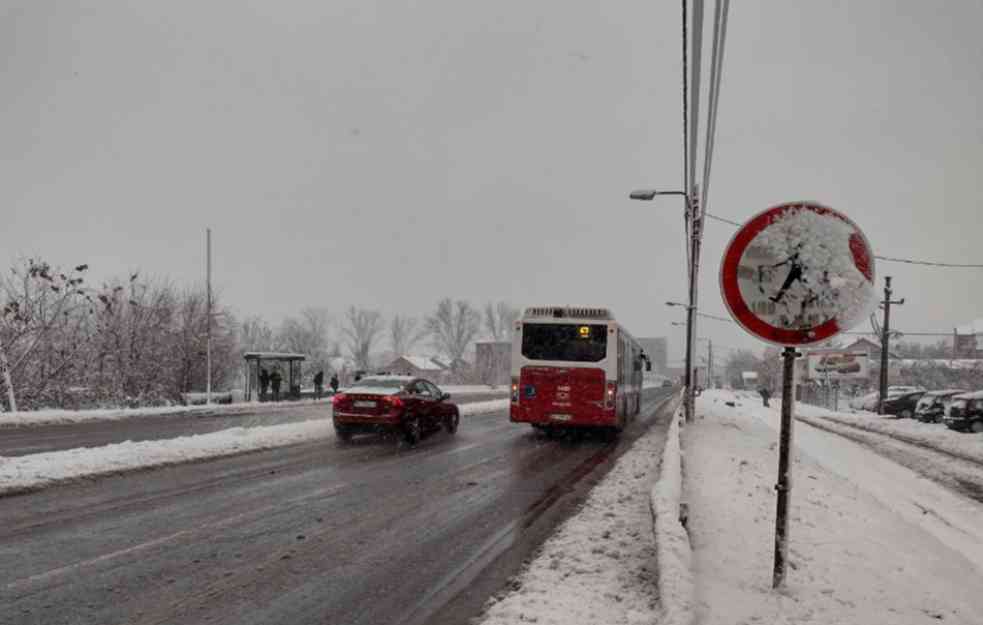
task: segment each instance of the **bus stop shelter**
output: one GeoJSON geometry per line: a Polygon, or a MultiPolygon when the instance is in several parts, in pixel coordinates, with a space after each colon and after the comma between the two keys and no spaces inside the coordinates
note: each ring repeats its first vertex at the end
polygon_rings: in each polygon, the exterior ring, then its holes
{"type": "Polygon", "coordinates": [[[285,389],[281,390],[281,398],[300,399],[301,364],[306,358],[305,354],[277,352],[245,352],[244,357],[246,368],[246,378],[245,401],[251,401],[254,388],[260,401],[268,399],[261,396],[261,391],[259,383],[259,372],[266,367],[271,372],[277,369],[281,370],[281,375],[286,384],[285,389]],[[286,375],[282,372],[285,367],[286,375]]]}

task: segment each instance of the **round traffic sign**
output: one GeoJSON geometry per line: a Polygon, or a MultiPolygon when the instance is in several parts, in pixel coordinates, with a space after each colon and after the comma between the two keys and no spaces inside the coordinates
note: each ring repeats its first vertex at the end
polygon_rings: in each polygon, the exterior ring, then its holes
{"type": "Polygon", "coordinates": [[[876,301],[874,286],[874,256],[866,237],[854,222],[840,212],[813,202],[793,202],[779,205],[765,210],[748,220],[733,237],[725,250],[720,273],[720,281],[723,298],[732,316],[747,331],[768,342],[784,346],[807,345],[821,342],[851,328],[868,316],[876,301]]]}

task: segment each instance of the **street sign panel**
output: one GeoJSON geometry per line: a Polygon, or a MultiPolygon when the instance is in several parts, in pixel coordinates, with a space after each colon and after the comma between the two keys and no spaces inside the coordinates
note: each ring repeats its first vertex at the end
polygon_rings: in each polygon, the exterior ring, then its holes
{"type": "Polygon", "coordinates": [[[783,346],[809,345],[819,343],[849,329],[867,317],[876,302],[874,287],[874,256],[866,237],[848,217],[830,208],[811,202],[796,202],[775,206],[759,213],[746,222],[734,236],[725,251],[719,276],[723,298],[732,316],[747,331],[765,341],[783,346]]]}
{"type": "Polygon", "coordinates": [[[857,380],[869,380],[870,373],[868,355],[867,351],[825,350],[811,350],[806,353],[808,366],[808,376],[810,380],[830,381],[857,380]]]}

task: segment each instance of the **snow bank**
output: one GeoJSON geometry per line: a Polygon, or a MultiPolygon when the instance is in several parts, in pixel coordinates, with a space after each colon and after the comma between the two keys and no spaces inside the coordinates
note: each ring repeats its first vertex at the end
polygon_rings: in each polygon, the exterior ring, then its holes
{"type": "Polygon", "coordinates": [[[9,458],[0,457],[0,495],[29,491],[85,477],[93,477],[195,461],[290,445],[334,436],[332,422],[324,419],[296,423],[248,428],[239,427],[212,433],[161,440],[134,442],[130,441],[93,448],[81,448],[9,458]]]}
{"type": "Polygon", "coordinates": [[[657,474],[662,442],[658,432],[652,431],[642,436],[618,461],[609,473],[590,493],[581,510],[563,524],[545,543],[529,566],[509,584],[510,590],[491,599],[479,622],[489,625],[513,625],[517,623],[537,623],[541,625],[603,624],[608,625],[651,625],[657,621],[658,596],[655,546],[651,538],[652,522],[647,489],[657,474]]]}
{"type": "Polygon", "coordinates": [[[682,458],[680,436],[681,411],[677,410],[669,430],[662,457],[660,478],[651,491],[651,508],[657,553],[659,595],[663,610],[663,623],[667,625],[680,625],[694,622],[693,603],[694,594],[692,568],[692,554],[688,534],[680,521],[682,488],[682,458]]]}
{"type": "MultiPolygon", "coordinates": [[[[100,447],[82,448],[8,458],[0,457],[0,496],[35,490],[56,484],[80,479],[147,469],[280,447],[334,437],[333,424],[329,417],[294,423],[270,426],[238,427],[211,433],[160,440],[136,442],[129,441],[100,447]]],[[[507,406],[507,399],[461,405],[461,416],[467,416],[499,411],[507,406]]]]}
{"type": "Polygon", "coordinates": [[[178,417],[249,414],[260,408],[271,411],[289,409],[299,406],[306,406],[322,404],[330,405],[330,398],[282,402],[245,402],[234,404],[203,406],[180,406],[81,410],[75,411],[52,409],[6,413],[0,413],[0,431],[6,426],[37,426],[61,424],[81,423],[95,421],[110,421],[149,417],[173,416],[178,417]]]}
{"type": "Polygon", "coordinates": [[[477,402],[458,404],[459,412],[460,416],[467,416],[501,411],[508,409],[510,400],[507,398],[499,399],[477,402]]]}
{"type": "Polygon", "coordinates": [[[978,625],[983,606],[983,528],[979,527],[983,506],[956,495],[858,444],[797,422],[792,467],[788,585],[780,591],[771,590],[777,462],[777,410],[763,408],[760,401],[720,391],[708,391],[698,399],[697,409],[705,417],[688,426],[685,439],[687,466],[684,491],[689,505],[689,530],[694,551],[697,615],[704,625],[744,623],[956,623],[978,625]]]}
{"type": "Polygon", "coordinates": [[[884,434],[906,442],[939,450],[972,462],[983,463],[983,436],[956,432],[941,424],[924,423],[911,419],[899,419],[871,413],[855,414],[836,412],[813,406],[797,403],[795,408],[796,416],[803,420],[816,419],[828,421],[860,429],[884,434]]]}

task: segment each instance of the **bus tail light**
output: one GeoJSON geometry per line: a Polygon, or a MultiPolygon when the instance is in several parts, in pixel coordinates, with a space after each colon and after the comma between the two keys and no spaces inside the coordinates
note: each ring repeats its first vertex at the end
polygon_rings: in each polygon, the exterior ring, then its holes
{"type": "Polygon", "coordinates": [[[617,386],[616,382],[610,381],[607,382],[604,399],[604,407],[609,410],[614,408],[615,402],[615,397],[617,386]]]}
{"type": "Polygon", "coordinates": [[[511,401],[514,405],[519,403],[519,378],[512,378],[511,383],[511,401]]]}

